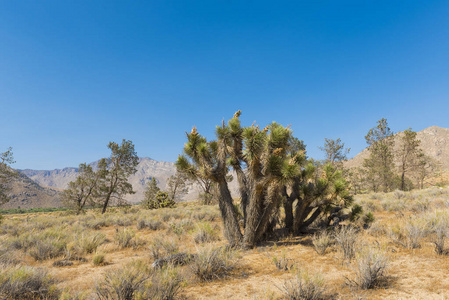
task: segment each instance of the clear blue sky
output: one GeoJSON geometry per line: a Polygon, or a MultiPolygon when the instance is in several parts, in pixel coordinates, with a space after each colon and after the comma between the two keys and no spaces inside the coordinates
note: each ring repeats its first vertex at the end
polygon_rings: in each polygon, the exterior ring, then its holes
{"type": "Polygon", "coordinates": [[[209,138],[213,137],[214,127],[239,109],[243,111],[242,120],[246,126],[256,121],[263,126],[272,121],[292,126],[296,136],[306,142],[309,156],[321,158],[319,147],[326,138],[341,138],[354,156],[365,147],[364,135],[382,117],[387,118],[392,129],[397,132],[410,127],[418,131],[433,125],[449,128],[449,1],[378,0],[368,1],[178,1],[57,1],[0,1],[0,151],[13,146],[17,168],[52,169],[93,161],[109,154],[106,144],[110,141],[133,140],[138,155],[166,161],[174,161],[182,150],[185,134],[194,125],[209,138]]]}

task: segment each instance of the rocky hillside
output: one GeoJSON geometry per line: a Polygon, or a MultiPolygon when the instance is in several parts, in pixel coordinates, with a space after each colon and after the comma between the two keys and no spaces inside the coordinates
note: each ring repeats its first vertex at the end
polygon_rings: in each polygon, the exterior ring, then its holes
{"type": "Polygon", "coordinates": [[[54,189],[40,186],[40,185],[29,178],[25,174],[19,173],[17,178],[12,181],[10,185],[11,191],[9,192],[9,196],[11,200],[7,203],[1,206],[2,209],[6,209],[19,208],[25,209],[47,207],[60,207],[61,203],[59,197],[60,192],[54,189]]]}
{"type": "MultiPolygon", "coordinates": [[[[441,164],[442,170],[449,170],[449,129],[436,126],[432,126],[425,129],[421,131],[417,132],[417,137],[421,142],[421,147],[424,153],[425,154],[433,159],[440,164],[441,164]]],[[[345,166],[349,168],[354,167],[359,167],[363,165],[364,159],[368,158],[369,154],[368,150],[364,148],[364,150],[351,159],[346,162],[345,166]]],[[[400,145],[400,139],[403,133],[399,132],[394,136],[395,140],[395,148],[398,149],[400,145]]]]}

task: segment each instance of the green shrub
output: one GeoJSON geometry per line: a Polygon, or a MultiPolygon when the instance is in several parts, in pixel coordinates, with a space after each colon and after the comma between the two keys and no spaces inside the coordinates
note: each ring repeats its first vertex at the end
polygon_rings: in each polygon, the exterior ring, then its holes
{"type": "Polygon", "coordinates": [[[47,271],[41,268],[35,268],[27,266],[17,266],[1,270],[0,277],[0,298],[5,299],[58,299],[59,292],[54,285],[54,280],[48,276],[47,271]]]}
{"type": "Polygon", "coordinates": [[[350,217],[350,221],[353,222],[357,220],[363,212],[363,208],[362,206],[358,204],[354,204],[351,209],[350,217]]]}
{"type": "Polygon", "coordinates": [[[104,265],[105,263],[105,254],[103,253],[95,253],[95,254],[92,259],[92,261],[93,265],[98,266],[104,265]]]}
{"type": "Polygon", "coordinates": [[[125,228],[122,230],[118,230],[118,228],[114,237],[116,241],[120,248],[125,248],[132,247],[133,245],[132,241],[135,236],[135,232],[129,229],[125,228]]]}
{"type": "Polygon", "coordinates": [[[112,299],[129,300],[135,299],[135,297],[139,295],[146,282],[150,277],[149,272],[142,263],[134,262],[120,268],[111,270],[106,273],[103,281],[97,284],[95,291],[98,298],[106,300],[112,299]]]}
{"type": "Polygon", "coordinates": [[[169,266],[160,270],[148,269],[147,265],[141,262],[133,262],[122,267],[124,268],[114,269],[107,272],[103,281],[97,284],[95,291],[98,298],[106,300],[113,299],[127,300],[138,299],[171,300],[176,298],[181,289],[182,278],[176,268],[169,266]]]}
{"type": "Polygon", "coordinates": [[[175,299],[181,290],[183,280],[177,269],[173,267],[170,266],[154,272],[151,277],[151,278],[145,286],[145,291],[141,297],[145,299],[164,300],[170,300],[175,299]]]}
{"type": "Polygon", "coordinates": [[[175,241],[159,238],[155,238],[151,244],[149,248],[151,255],[154,260],[167,256],[178,253],[179,249],[178,245],[174,242],[175,241]]]}
{"type": "Polygon", "coordinates": [[[194,235],[194,242],[197,244],[209,242],[212,242],[218,240],[218,237],[215,230],[211,227],[209,223],[200,223],[202,224],[198,224],[197,229],[194,235]]]}
{"type": "Polygon", "coordinates": [[[54,258],[63,255],[67,244],[63,241],[55,239],[44,239],[42,240],[38,240],[28,251],[29,255],[38,261],[54,258]]]}
{"type": "Polygon", "coordinates": [[[100,245],[104,243],[106,239],[104,234],[102,233],[95,233],[91,234],[85,233],[87,234],[82,234],[80,238],[78,240],[78,246],[80,249],[80,254],[85,254],[83,253],[89,254],[95,252],[100,245]]]}
{"type": "Polygon", "coordinates": [[[174,207],[175,207],[176,203],[174,200],[169,197],[168,193],[161,191],[159,191],[154,198],[150,199],[145,202],[145,207],[149,209],[169,208],[174,207]]]}
{"type": "Polygon", "coordinates": [[[193,274],[197,276],[199,280],[204,281],[208,281],[226,276],[235,266],[235,251],[231,249],[227,249],[224,247],[214,249],[210,247],[200,250],[194,258],[192,263],[190,266],[193,274]]]}
{"type": "Polygon", "coordinates": [[[149,220],[141,219],[137,221],[137,229],[139,230],[147,228],[147,229],[155,231],[160,230],[164,228],[164,224],[160,221],[154,220],[149,220]]]}

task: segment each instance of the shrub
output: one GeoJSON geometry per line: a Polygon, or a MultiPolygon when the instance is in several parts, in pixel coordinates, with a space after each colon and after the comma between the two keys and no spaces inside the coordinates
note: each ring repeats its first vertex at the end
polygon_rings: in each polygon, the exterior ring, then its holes
{"type": "Polygon", "coordinates": [[[179,293],[181,289],[181,285],[183,281],[177,269],[173,267],[169,266],[168,267],[160,270],[153,273],[150,280],[145,287],[146,289],[144,297],[145,299],[164,300],[171,300],[176,298],[179,293]]]}
{"type": "Polygon", "coordinates": [[[369,212],[364,215],[362,221],[363,219],[364,226],[365,226],[369,227],[375,220],[375,218],[372,212],[369,212]]]}
{"type": "Polygon", "coordinates": [[[420,218],[416,218],[414,219],[409,219],[405,226],[405,230],[406,244],[408,248],[413,249],[421,247],[420,243],[422,238],[426,235],[427,230],[427,226],[426,221],[420,218]]]}
{"type": "Polygon", "coordinates": [[[129,229],[125,228],[122,230],[116,230],[116,233],[114,237],[116,241],[120,248],[126,248],[131,247],[133,246],[132,241],[132,240],[135,236],[135,232],[129,229]]]}
{"type": "Polygon", "coordinates": [[[42,239],[44,240],[39,240],[35,243],[33,247],[30,248],[28,252],[31,257],[38,261],[44,260],[57,257],[63,254],[67,244],[59,240],[51,239],[42,239]]]}
{"type": "Polygon", "coordinates": [[[218,237],[215,231],[210,225],[209,223],[203,223],[199,224],[196,232],[194,236],[194,242],[197,244],[215,241],[219,238],[218,237]]]}
{"type": "Polygon", "coordinates": [[[332,235],[325,231],[320,232],[322,233],[316,234],[312,237],[312,242],[314,246],[316,252],[320,255],[324,255],[327,249],[333,245],[334,241],[332,235]]]}
{"type": "Polygon", "coordinates": [[[110,299],[131,300],[138,295],[140,291],[144,286],[145,282],[149,279],[149,272],[141,263],[133,262],[119,269],[113,269],[106,273],[103,281],[97,284],[95,290],[96,294],[99,299],[110,299]]]}
{"type": "Polygon", "coordinates": [[[431,205],[430,200],[426,199],[421,200],[415,201],[411,209],[412,211],[417,212],[424,212],[428,210],[429,210],[431,205]]]}
{"type": "Polygon", "coordinates": [[[192,220],[186,218],[179,221],[174,221],[170,222],[168,232],[172,232],[178,236],[179,237],[187,231],[193,229],[193,224],[192,220]]]}
{"type": "Polygon", "coordinates": [[[355,271],[356,275],[355,280],[349,282],[354,284],[361,289],[371,289],[376,287],[384,283],[386,270],[388,266],[388,258],[385,253],[377,249],[369,248],[358,254],[356,260],[355,271]]]}
{"type": "Polygon", "coordinates": [[[296,266],[294,262],[290,259],[285,256],[285,254],[284,252],[280,258],[274,257],[273,258],[273,262],[278,269],[281,270],[286,271],[294,269],[296,266]]]}
{"type": "Polygon", "coordinates": [[[426,216],[429,228],[433,234],[432,239],[433,244],[434,242],[435,248],[435,252],[439,255],[446,254],[449,252],[445,248],[445,240],[449,235],[449,214],[447,210],[438,210],[426,216]]]}
{"type": "Polygon", "coordinates": [[[404,198],[406,197],[406,193],[400,190],[395,190],[393,193],[394,198],[399,200],[400,199],[404,198]]]}
{"type": "Polygon", "coordinates": [[[103,253],[97,253],[93,256],[92,261],[93,265],[98,266],[105,265],[106,261],[105,260],[105,254],[103,253]]]}
{"type": "Polygon", "coordinates": [[[78,246],[82,254],[86,253],[89,254],[95,252],[99,246],[105,242],[105,235],[102,233],[95,233],[93,234],[82,234],[80,238],[78,240],[78,246]]]}
{"type": "Polygon", "coordinates": [[[235,251],[231,249],[227,249],[223,247],[212,249],[214,248],[209,247],[198,251],[197,255],[190,266],[193,273],[201,281],[208,281],[226,276],[234,267],[235,265],[234,259],[235,255],[235,251]]]}
{"type": "Polygon", "coordinates": [[[350,221],[353,222],[357,220],[363,212],[363,210],[362,206],[358,204],[354,204],[352,207],[350,215],[350,221]]]}
{"type": "Polygon", "coordinates": [[[169,197],[168,193],[161,191],[159,191],[154,198],[150,199],[149,200],[145,202],[145,207],[149,209],[170,208],[175,207],[176,203],[174,200],[169,197]]]}
{"type": "Polygon", "coordinates": [[[149,248],[149,249],[154,260],[156,260],[165,256],[166,256],[178,253],[179,249],[178,245],[173,241],[169,240],[164,240],[161,238],[157,238],[155,239],[154,239],[149,248]]]}
{"type": "Polygon", "coordinates": [[[106,227],[110,225],[109,224],[106,220],[99,218],[100,219],[95,219],[89,220],[84,223],[84,225],[86,228],[98,230],[102,227],[106,227]]]}
{"type": "Polygon", "coordinates": [[[344,256],[344,258],[350,260],[354,257],[355,253],[357,239],[358,237],[358,233],[353,227],[345,226],[336,232],[335,239],[340,248],[343,252],[344,256]]]}
{"type": "Polygon", "coordinates": [[[96,286],[96,294],[99,299],[118,299],[122,300],[141,299],[168,300],[172,300],[179,294],[181,287],[182,279],[176,268],[169,267],[154,271],[149,270],[142,262],[133,262],[120,269],[115,269],[106,273],[104,280],[96,286]]]}
{"type": "Polygon", "coordinates": [[[137,223],[137,229],[139,230],[147,228],[147,229],[155,231],[158,230],[163,229],[164,227],[163,223],[160,221],[155,220],[151,220],[139,219],[137,223]]]}
{"type": "Polygon", "coordinates": [[[55,288],[53,279],[49,277],[45,269],[29,267],[30,266],[16,266],[6,269],[2,268],[2,272],[0,274],[0,298],[9,299],[57,299],[59,293],[57,289],[55,288]]]}
{"type": "Polygon", "coordinates": [[[302,272],[298,271],[295,276],[295,278],[291,280],[285,281],[283,285],[280,289],[284,294],[286,299],[293,300],[308,300],[323,299],[324,295],[325,287],[324,280],[321,274],[316,274],[312,276],[307,272],[302,272]]]}
{"type": "Polygon", "coordinates": [[[19,263],[20,261],[20,255],[21,253],[19,251],[0,246],[0,267],[1,265],[6,266],[15,265],[19,263]]]}

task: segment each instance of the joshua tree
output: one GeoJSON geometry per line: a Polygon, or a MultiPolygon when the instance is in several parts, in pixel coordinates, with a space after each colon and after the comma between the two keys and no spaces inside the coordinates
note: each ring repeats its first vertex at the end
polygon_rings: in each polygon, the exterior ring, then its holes
{"type": "Polygon", "coordinates": [[[188,133],[183,155],[178,158],[177,167],[184,172],[196,176],[209,179],[218,185],[219,206],[224,224],[225,235],[231,245],[250,247],[261,241],[274,229],[276,220],[279,216],[279,208],[283,203],[285,210],[285,223],[287,228],[294,233],[298,234],[308,226],[319,216],[329,212],[337,205],[349,205],[352,199],[347,191],[347,183],[336,169],[330,165],[316,167],[306,159],[304,143],[293,137],[292,129],[273,123],[260,130],[259,126],[241,127],[239,118],[241,113],[239,110],[229,121],[216,128],[216,140],[209,142],[197,132],[195,127],[188,133]],[[242,211],[244,216],[243,233],[240,228],[233,202],[227,183],[226,176],[230,167],[236,172],[239,185],[242,211]]]}

